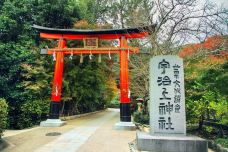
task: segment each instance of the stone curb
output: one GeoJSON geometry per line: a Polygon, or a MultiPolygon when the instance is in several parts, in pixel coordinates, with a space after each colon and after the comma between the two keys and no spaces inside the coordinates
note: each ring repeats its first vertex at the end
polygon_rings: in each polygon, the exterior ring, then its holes
{"type": "Polygon", "coordinates": [[[102,110],[96,111],[82,114],[70,116],[62,117],[59,118],[64,121],[68,120],[72,120],[78,118],[86,116],[93,114],[94,114],[105,111],[108,109],[104,109],[102,110]]]}
{"type": "Polygon", "coordinates": [[[0,151],[4,149],[4,148],[8,146],[8,144],[5,140],[1,139],[0,140],[0,151]]]}
{"type": "Polygon", "coordinates": [[[228,152],[228,148],[225,148],[220,145],[221,144],[216,144],[214,141],[210,140],[208,140],[208,147],[216,151],[217,152],[228,152]]]}
{"type": "Polygon", "coordinates": [[[137,129],[144,132],[149,133],[150,132],[150,128],[149,125],[142,124],[138,123],[135,123],[137,129]]]}

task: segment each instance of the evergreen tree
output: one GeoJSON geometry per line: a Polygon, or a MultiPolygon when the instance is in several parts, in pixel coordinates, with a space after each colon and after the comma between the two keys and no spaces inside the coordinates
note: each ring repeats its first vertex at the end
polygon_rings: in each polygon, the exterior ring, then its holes
{"type": "MultiPolygon", "coordinates": [[[[72,6],[71,7],[72,1],[68,0],[64,1],[60,0],[51,1],[41,0],[5,0],[0,2],[0,52],[1,56],[0,61],[0,98],[6,99],[9,108],[9,128],[22,128],[31,126],[40,122],[42,119],[46,119],[48,114],[53,76],[54,63],[50,56],[43,56],[39,55],[39,49],[47,45],[50,47],[55,47],[57,46],[56,42],[50,41],[44,41],[39,38],[38,33],[32,28],[32,24],[36,24],[49,27],[62,28],[72,28],[74,22],[84,18],[90,18],[91,23],[97,21],[92,15],[86,16],[86,14],[94,14],[90,11],[89,7],[92,1],[86,1],[82,4],[88,8],[85,10],[81,7],[82,1],[72,6]]],[[[87,56],[82,65],[79,65],[79,57],[76,58],[71,61],[65,56],[65,68],[63,80],[63,96],[62,94],[63,103],[68,103],[68,108],[65,106],[65,111],[70,110],[70,114],[93,111],[104,107],[108,99],[105,94],[108,87],[105,77],[108,74],[103,72],[104,68],[95,62],[90,62],[87,56]]]]}

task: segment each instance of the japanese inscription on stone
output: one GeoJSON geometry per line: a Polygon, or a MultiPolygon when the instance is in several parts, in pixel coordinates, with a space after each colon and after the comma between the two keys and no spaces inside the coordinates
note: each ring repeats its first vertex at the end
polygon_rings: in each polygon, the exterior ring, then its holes
{"type": "Polygon", "coordinates": [[[174,134],[186,134],[186,126],[185,105],[184,82],[183,64],[183,60],[177,56],[166,55],[168,56],[157,56],[151,59],[150,64],[150,120],[151,134],[159,134],[163,133],[174,134]]]}

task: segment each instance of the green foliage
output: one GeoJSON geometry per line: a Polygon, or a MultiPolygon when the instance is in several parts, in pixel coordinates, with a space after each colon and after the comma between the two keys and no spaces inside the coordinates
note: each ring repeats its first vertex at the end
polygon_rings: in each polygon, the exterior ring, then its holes
{"type": "Polygon", "coordinates": [[[216,145],[217,144],[220,144],[222,147],[227,148],[228,148],[228,138],[219,138],[215,140],[216,145]]]}
{"type": "Polygon", "coordinates": [[[46,118],[47,115],[49,111],[50,100],[36,100],[29,102],[25,102],[21,107],[21,115],[18,121],[18,126],[20,129],[33,126],[33,125],[37,125],[38,123],[39,122],[45,118],[46,118]]]}
{"type": "Polygon", "coordinates": [[[110,108],[119,108],[120,106],[120,92],[118,92],[117,96],[112,100],[111,101],[107,106],[110,108]]]}
{"type": "Polygon", "coordinates": [[[79,65],[78,66],[79,58],[74,59],[71,61],[72,60],[67,60],[65,66],[64,80],[63,89],[63,95],[64,97],[73,101],[76,108],[75,110],[79,112],[88,112],[93,111],[104,108],[105,104],[104,94],[103,93],[106,88],[105,83],[104,75],[99,65],[95,62],[88,62],[90,61],[88,57],[87,56],[84,60],[83,64],[79,65]]]}
{"type": "Polygon", "coordinates": [[[187,61],[188,63],[185,69],[185,79],[186,101],[187,119],[188,123],[194,123],[192,124],[198,123],[201,130],[203,125],[203,121],[207,120],[208,121],[214,121],[221,124],[228,124],[227,120],[228,118],[228,102],[227,89],[226,85],[228,76],[228,71],[227,66],[228,62],[226,61],[219,64],[209,64],[210,58],[206,61],[202,58],[200,59],[187,61]],[[205,64],[205,61],[208,65],[203,66],[199,66],[199,64],[205,64]]]}
{"type": "Polygon", "coordinates": [[[97,20],[102,20],[102,18],[104,14],[104,12],[108,12],[108,8],[110,8],[107,6],[108,4],[106,0],[69,0],[69,7],[74,8],[74,10],[75,12],[77,7],[78,8],[77,11],[80,15],[80,19],[84,19],[88,21],[93,24],[96,23],[97,20]]]}
{"type": "Polygon", "coordinates": [[[68,28],[72,27],[73,23],[80,17],[79,11],[77,5],[76,8],[69,5],[68,6],[69,0],[65,1],[65,0],[43,1],[34,1],[33,3],[34,7],[35,21],[36,24],[41,25],[48,27],[64,28],[68,28]]]}
{"type": "Polygon", "coordinates": [[[137,109],[137,111],[133,113],[134,122],[142,124],[149,124],[149,113],[146,113],[142,111],[138,111],[137,109]]]}
{"type": "Polygon", "coordinates": [[[7,120],[8,110],[8,106],[5,100],[6,99],[0,98],[0,139],[2,134],[2,133],[6,127],[7,125],[7,120]]]}
{"type": "Polygon", "coordinates": [[[214,115],[214,118],[217,119],[218,122],[222,124],[228,124],[228,103],[226,98],[225,97],[218,94],[218,98],[217,96],[218,99],[216,103],[216,100],[214,101],[211,100],[209,104],[209,108],[214,115]]]}
{"type": "MultiPolygon", "coordinates": [[[[9,128],[23,128],[38,124],[41,120],[46,118],[48,112],[51,92],[51,83],[53,79],[53,75],[54,63],[50,57],[40,55],[38,50],[48,44],[51,47],[56,47],[56,42],[45,41],[41,42],[37,33],[32,27],[33,24],[36,24],[49,27],[64,28],[71,28],[74,22],[83,18],[89,18],[91,22],[96,21],[94,11],[89,9],[93,1],[79,1],[69,0],[65,1],[59,0],[52,1],[36,0],[5,0],[0,2],[0,52],[1,56],[0,61],[0,96],[6,99],[9,106],[9,128]],[[80,5],[82,4],[86,6],[86,10],[80,5]],[[70,5],[74,3],[76,5],[70,5]]],[[[95,110],[104,108],[109,99],[111,101],[111,94],[106,94],[105,91],[109,89],[105,78],[108,74],[104,72],[104,66],[96,64],[95,62],[89,62],[88,57],[82,65],[78,65],[79,57],[72,61],[67,59],[66,59],[64,76],[63,81],[63,91],[62,98],[64,102],[71,103],[72,111],[70,114],[93,111],[95,110]]]]}

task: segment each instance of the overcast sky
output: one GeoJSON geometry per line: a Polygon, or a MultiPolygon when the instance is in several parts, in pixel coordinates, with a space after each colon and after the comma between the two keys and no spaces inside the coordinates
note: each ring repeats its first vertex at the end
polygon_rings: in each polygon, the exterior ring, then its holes
{"type": "Polygon", "coordinates": [[[219,6],[221,6],[221,5],[226,8],[228,9],[228,0],[208,0],[211,1],[214,3],[215,3],[219,6]]]}

